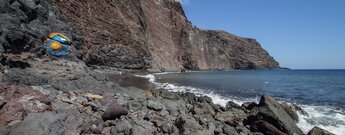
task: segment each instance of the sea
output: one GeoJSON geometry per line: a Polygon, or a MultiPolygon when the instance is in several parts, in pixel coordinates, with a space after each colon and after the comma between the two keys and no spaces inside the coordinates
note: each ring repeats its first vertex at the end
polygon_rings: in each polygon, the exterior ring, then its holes
{"type": "Polygon", "coordinates": [[[158,87],[165,89],[172,92],[190,92],[200,96],[207,96],[211,97],[214,103],[225,106],[228,101],[232,101],[240,105],[245,102],[259,102],[260,96],[264,94],[275,97],[280,102],[295,104],[303,108],[309,115],[298,114],[300,119],[297,125],[306,133],[315,126],[325,129],[337,135],[345,135],[345,70],[273,70],[261,71],[251,70],[249,71],[224,71],[202,72],[170,73],[160,73],[143,76],[147,78],[158,87]]]}

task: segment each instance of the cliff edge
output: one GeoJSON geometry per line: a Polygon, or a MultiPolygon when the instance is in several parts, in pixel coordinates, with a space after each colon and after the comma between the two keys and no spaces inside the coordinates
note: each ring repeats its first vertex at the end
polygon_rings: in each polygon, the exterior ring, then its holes
{"type": "Polygon", "coordinates": [[[87,64],[92,65],[108,66],[127,69],[146,69],[156,71],[178,71],[182,69],[193,70],[216,70],[239,69],[275,69],[279,68],[279,64],[265,51],[255,39],[242,38],[223,31],[201,30],[192,25],[188,20],[184,12],[180,3],[173,0],[137,0],[115,1],[80,1],[76,0],[66,1],[61,1],[57,0],[56,2],[62,14],[74,23],[77,29],[77,33],[83,37],[82,42],[76,47],[81,50],[81,57],[87,64]]]}
{"type": "Polygon", "coordinates": [[[111,67],[122,69],[133,69],[154,71],[158,72],[163,71],[198,70],[219,70],[242,69],[248,70],[267,69],[279,69],[279,64],[260,45],[255,39],[243,38],[223,31],[207,30],[202,30],[194,26],[187,18],[180,3],[173,0],[134,0],[116,1],[112,0],[102,1],[89,1],[71,0],[67,1],[57,0],[32,0],[28,1],[18,0],[6,0],[0,3],[1,8],[0,31],[0,59],[1,67],[16,67],[25,68],[33,65],[34,58],[41,59],[47,56],[43,46],[44,38],[51,32],[60,32],[64,33],[73,39],[72,53],[71,56],[83,61],[88,65],[111,67]]]}

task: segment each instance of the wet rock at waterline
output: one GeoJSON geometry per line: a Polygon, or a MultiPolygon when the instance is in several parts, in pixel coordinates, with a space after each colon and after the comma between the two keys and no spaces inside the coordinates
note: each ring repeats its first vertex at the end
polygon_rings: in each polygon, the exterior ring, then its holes
{"type": "Polygon", "coordinates": [[[316,126],[317,127],[315,127],[308,132],[307,135],[336,135],[334,134],[329,132],[316,126]]]}
{"type": "Polygon", "coordinates": [[[260,127],[266,127],[264,128],[269,129],[273,130],[270,132],[274,132],[276,133],[280,132],[288,134],[302,134],[302,132],[297,126],[295,123],[294,119],[284,110],[283,106],[279,103],[273,98],[269,96],[262,96],[260,102],[257,107],[255,107],[251,110],[249,115],[245,123],[248,125],[251,125],[251,131],[255,131],[262,132],[260,127]],[[254,128],[257,127],[259,128],[254,128]]]}

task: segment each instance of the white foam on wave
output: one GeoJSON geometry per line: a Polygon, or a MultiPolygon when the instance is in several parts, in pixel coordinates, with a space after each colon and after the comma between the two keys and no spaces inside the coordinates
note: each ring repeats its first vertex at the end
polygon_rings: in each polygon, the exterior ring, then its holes
{"type": "Polygon", "coordinates": [[[141,77],[149,79],[149,83],[150,82],[157,85],[158,84],[160,83],[156,82],[155,78],[156,79],[157,78],[153,75],[162,75],[166,74],[179,73],[177,72],[161,72],[163,73],[158,73],[143,75],[136,75],[134,76],[141,77]]]}
{"type": "Polygon", "coordinates": [[[299,121],[297,124],[298,127],[302,129],[302,131],[306,133],[315,126],[317,126],[328,131],[333,133],[337,135],[345,135],[345,114],[342,110],[338,110],[333,107],[327,106],[318,106],[302,105],[298,105],[302,108],[310,115],[308,116],[304,115],[300,113],[298,113],[299,117],[299,121]]]}
{"type": "Polygon", "coordinates": [[[173,84],[167,83],[158,83],[157,87],[165,89],[171,92],[180,92],[185,93],[187,92],[192,93],[198,96],[207,96],[211,98],[214,104],[217,104],[222,106],[226,106],[227,102],[230,101],[231,101],[237,104],[241,105],[245,102],[254,102],[257,100],[253,99],[238,99],[229,97],[225,97],[214,93],[215,92],[204,90],[205,89],[196,88],[188,86],[178,86],[173,84]]]}
{"type": "Polygon", "coordinates": [[[255,99],[243,99],[245,98],[237,99],[236,97],[230,98],[231,97],[226,97],[216,94],[211,91],[208,91],[203,89],[187,86],[178,86],[173,84],[167,83],[160,83],[156,81],[155,75],[160,75],[164,74],[177,73],[175,72],[165,72],[163,73],[159,73],[144,75],[137,75],[135,76],[141,77],[148,78],[151,83],[155,84],[157,88],[160,88],[165,89],[171,92],[193,93],[194,94],[198,96],[207,96],[211,98],[214,104],[217,104],[222,106],[226,106],[227,102],[230,101],[231,101],[237,104],[241,105],[245,102],[258,102],[257,98],[255,99]]]}

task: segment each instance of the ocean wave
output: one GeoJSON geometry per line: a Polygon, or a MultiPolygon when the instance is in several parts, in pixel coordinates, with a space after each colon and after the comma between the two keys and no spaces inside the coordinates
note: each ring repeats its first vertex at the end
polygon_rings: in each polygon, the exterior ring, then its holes
{"type": "Polygon", "coordinates": [[[222,106],[226,106],[227,102],[230,101],[231,101],[237,104],[241,105],[246,102],[254,102],[258,103],[258,98],[253,99],[249,99],[234,97],[226,97],[216,94],[212,91],[210,91],[203,89],[187,86],[180,86],[168,83],[160,83],[156,81],[155,75],[159,75],[172,73],[174,72],[168,72],[164,73],[159,73],[144,75],[137,75],[135,76],[147,78],[151,83],[155,84],[157,88],[161,88],[167,90],[171,92],[175,92],[192,93],[198,96],[207,96],[211,98],[214,104],[217,104],[222,106]]]}
{"type": "MultiPolygon", "coordinates": [[[[344,108],[337,109],[333,107],[329,106],[323,106],[301,105],[297,105],[305,110],[308,114],[308,116],[302,114],[298,112],[299,117],[299,121],[297,125],[305,134],[315,126],[317,126],[321,128],[331,132],[337,135],[345,135],[345,115],[344,108]]],[[[143,77],[149,79],[150,82],[156,85],[157,88],[165,89],[171,92],[186,92],[193,93],[198,96],[207,96],[211,98],[214,104],[218,104],[224,107],[229,100],[237,104],[241,105],[246,102],[254,102],[258,103],[260,99],[259,100],[259,96],[251,99],[250,98],[230,97],[225,97],[215,93],[212,91],[193,87],[187,86],[179,86],[174,84],[157,82],[155,75],[169,74],[174,72],[167,72],[163,73],[159,73],[144,75],[136,75],[139,77],[143,77]]]]}
{"type": "Polygon", "coordinates": [[[173,84],[167,83],[158,83],[157,87],[160,88],[165,89],[171,92],[180,92],[187,93],[185,92],[196,94],[194,95],[201,96],[207,96],[211,98],[213,102],[213,103],[218,104],[222,106],[225,106],[229,100],[235,103],[240,105],[244,103],[245,102],[254,102],[257,100],[253,99],[240,99],[233,97],[234,98],[226,97],[222,96],[214,93],[214,92],[188,86],[178,86],[173,84]]]}
{"type": "Polygon", "coordinates": [[[308,113],[308,116],[298,113],[299,117],[299,121],[297,124],[302,130],[302,131],[306,133],[307,132],[315,126],[317,126],[321,128],[331,132],[337,135],[344,135],[345,133],[345,114],[344,110],[340,110],[335,108],[331,106],[322,106],[302,105],[298,105],[302,108],[308,113]]]}

